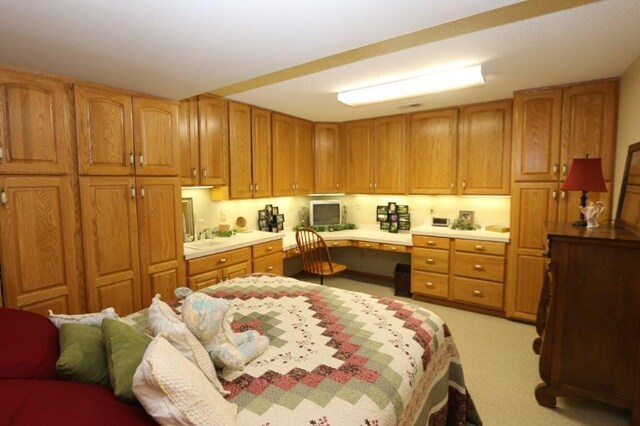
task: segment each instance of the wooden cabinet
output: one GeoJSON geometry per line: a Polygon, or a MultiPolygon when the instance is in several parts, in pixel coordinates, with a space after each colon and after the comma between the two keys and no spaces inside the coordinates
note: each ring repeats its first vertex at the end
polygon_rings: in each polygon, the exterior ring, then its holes
{"type": "Polygon", "coordinates": [[[179,175],[180,159],[178,132],[178,107],[176,103],[156,99],[133,97],[133,103],[134,143],[136,151],[136,174],[142,176],[175,176],[179,175]]]}
{"type": "Polygon", "coordinates": [[[353,193],[404,194],[406,190],[406,147],[405,134],[406,120],[405,116],[395,116],[371,120],[365,120],[347,123],[345,127],[346,149],[346,192],[353,193]]]}
{"type": "Polygon", "coordinates": [[[221,282],[233,278],[245,275],[252,272],[251,265],[251,247],[243,248],[198,258],[187,261],[187,283],[190,288],[194,290],[198,290],[221,282]]]}
{"type": "Polygon", "coordinates": [[[253,272],[262,272],[282,275],[284,271],[283,266],[283,261],[284,255],[283,250],[282,239],[278,239],[278,240],[257,244],[252,247],[252,260],[253,272]]]}
{"type": "Polygon", "coordinates": [[[444,109],[444,110],[430,111],[413,114],[409,116],[408,158],[408,193],[413,194],[455,194],[456,187],[458,128],[458,109],[444,109]]]}
{"type": "Polygon", "coordinates": [[[64,174],[68,172],[71,157],[72,131],[69,127],[69,109],[66,86],[62,81],[37,75],[13,71],[0,68],[0,174],[64,174]]]}
{"type": "Polygon", "coordinates": [[[447,299],[449,296],[449,258],[451,243],[450,239],[439,237],[430,237],[413,235],[413,249],[411,259],[411,290],[412,294],[447,299]]]}
{"type": "Polygon", "coordinates": [[[273,196],[304,195],[312,192],[313,184],[313,123],[280,114],[272,113],[273,151],[272,161],[273,167],[273,196]]]}
{"type": "Polygon", "coordinates": [[[638,346],[640,331],[640,236],[629,231],[605,225],[595,229],[576,228],[567,223],[550,226],[548,232],[550,251],[550,273],[540,298],[540,309],[538,314],[537,331],[541,336],[534,344],[534,350],[540,354],[540,376],[543,382],[535,388],[537,402],[545,407],[555,407],[557,396],[582,396],[631,410],[631,424],[638,424],[640,417],[640,388],[638,376],[638,346]]]}
{"type": "Polygon", "coordinates": [[[0,195],[2,195],[2,204],[0,208],[0,229],[2,229],[1,250],[4,297],[4,307],[25,309],[47,316],[49,308],[57,313],[79,313],[83,311],[76,259],[77,248],[74,235],[80,230],[75,218],[71,178],[66,176],[0,176],[0,195]]]}
{"type": "Polygon", "coordinates": [[[231,102],[229,104],[230,154],[230,198],[266,197],[271,195],[271,183],[272,178],[271,169],[271,121],[270,112],[262,109],[252,108],[247,105],[231,102]]]}
{"type": "Polygon", "coordinates": [[[193,97],[179,102],[179,130],[180,152],[180,173],[182,186],[195,186],[200,185],[200,165],[199,136],[198,97],[193,97]]]}
{"type": "MultiPolygon", "coordinates": [[[[507,290],[506,307],[507,317],[534,322],[546,264],[545,256],[545,223],[557,223],[579,219],[580,193],[560,190],[574,157],[602,157],[603,171],[608,189],[606,193],[589,192],[589,199],[593,201],[603,200],[607,206],[611,206],[612,187],[610,182],[615,141],[615,124],[617,97],[617,79],[552,88],[538,89],[516,92],[514,98],[514,156],[511,213],[512,261],[509,267],[510,280],[507,290]]],[[[600,219],[605,220],[610,216],[612,208],[608,208],[600,219]]]]}
{"type": "Polygon", "coordinates": [[[460,109],[460,131],[458,157],[458,193],[464,195],[482,194],[501,195],[509,195],[510,189],[512,100],[501,101],[465,106],[460,109]]]}
{"type": "Polygon", "coordinates": [[[314,127],[314,193],[324,194],[331,193],[340,193],[345,191],[344,184],[344,147],[343,140],[340,134],[340,127],[338,124],[316,123],[314,127]]]}

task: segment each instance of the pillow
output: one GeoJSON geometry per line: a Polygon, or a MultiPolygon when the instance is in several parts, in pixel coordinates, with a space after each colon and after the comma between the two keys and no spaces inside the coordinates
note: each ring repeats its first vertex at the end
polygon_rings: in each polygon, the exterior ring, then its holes
{"type": "Polygon", "coordinates": [[[135,403],[136,399],[132,389],[133,376],[151,340],[151,338],[137,330],[132,326],[115,319],[107,319],[102,322],[102,336],[106,354],[111,386],[116,397],[126,402],[135,403]]]}
{"type": "Polygon", "coordinates": [[[221,395],[225,395],[230,394],[221,385],[210,357],[204,347],[200,342],[190,331],[168,304],[160,300],[159,294],[154,297],[148,310],[148,326],[154,336],[164,332],[166,340],[184,356],[202,371],[207,378],[221,395]]]}
{"type": "Polygon", "coordinates": [[[84,324],[74,323],[65,323],[60,328],[60,355],[56,364],[56,369],[60,378],[78,382],[95,384],[109,386],[109,374],[101,329],[84,324]]]}
{"type": "Polygon", "coordinates": [[[133,383],[133,391],[147,412],[157,421],[161,424],[222,425],[236,425],[237,406],[225,400],[215,389],[200,370],[191,363],[160,334],[151,343],[144,354],[143,360],[135,372],[133,383]]]}
{"type": "Polygon", "coordinates": [[[65,323],[77,323],[100,327],[103,319],[108,318],[116,319],[118,316],[113,307],[104,309],[98,313],[81,314],[75,315],[55,314],[49,309],[49,320],[58,328],[65,323]]]}
{"type": "Polygon", "coordinates": [[[56,362],[59,356],[59,331],[46,317],[30,312],[16,309],[0,308],[0,379],[14,378],[35,379],[57,379],[56,362]]]}

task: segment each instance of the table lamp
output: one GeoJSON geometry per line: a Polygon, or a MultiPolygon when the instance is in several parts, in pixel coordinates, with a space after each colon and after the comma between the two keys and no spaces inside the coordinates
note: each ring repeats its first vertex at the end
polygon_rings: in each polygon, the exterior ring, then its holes
{"type": "Polygon", "coordinates": [[[562,190],[573,191],[582,191],[580,220],[573,223],[574,226],[583,227],[587,226],[582,209],[586,206],[587,196],[587,192],[591,191],[596,192],[607,192],[602,170],[601,158],[588,158],[588,154],[586,158],[575,158],[570,169],[567,177],[561,188],[562,190]]]}

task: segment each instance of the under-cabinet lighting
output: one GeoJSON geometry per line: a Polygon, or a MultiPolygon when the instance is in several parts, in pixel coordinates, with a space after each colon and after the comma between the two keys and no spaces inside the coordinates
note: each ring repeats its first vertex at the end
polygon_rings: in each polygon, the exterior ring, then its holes
{"type": "Polygon", "coordinates": [[[481,64],[468,67],[432,73],[416,77],[338,93],[338,101],[351,106],[358,106],[435,93],[475,86],[485,85],[481,64]]]}

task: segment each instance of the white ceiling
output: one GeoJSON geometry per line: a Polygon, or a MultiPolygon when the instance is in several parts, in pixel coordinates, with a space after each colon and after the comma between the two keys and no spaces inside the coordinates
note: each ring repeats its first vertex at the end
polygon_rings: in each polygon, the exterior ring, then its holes
{"type": "MultiPolygon", "coordinates": [[[[177,100],[231,85],[329,56],[520,2],[516,0],[331,0],[238,0],[234,1],[178,0],[0,0],[0,64],[18,66],[177,100]]],[[[604,0],[571,9],[445,39],[342,65],[230,95],[229,98],[316,121],[341,121],[511,97],[514,90],[621,75],[640,53],[640,0],[604,0]],[[374,84],[391,75],[407,76],[452,64],[483,64],[487,84],[482,87],[357,108],[348,107],[337,102],[336,91],[374,84]],[[413,103],[423,104],[415,109],[398,108],[413,103]]]]}

